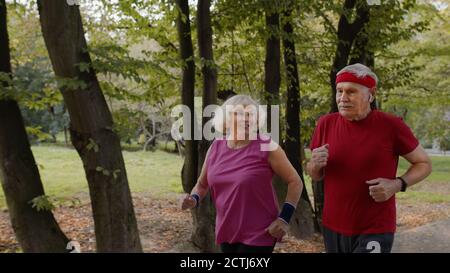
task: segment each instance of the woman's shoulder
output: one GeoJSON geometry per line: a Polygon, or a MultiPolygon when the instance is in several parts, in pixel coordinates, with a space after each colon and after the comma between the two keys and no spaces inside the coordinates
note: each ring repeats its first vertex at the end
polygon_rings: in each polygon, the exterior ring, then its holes
{"type": "Polygon", "coordinates": [[[209,147],[209,151],[210,150],[214,149],[222,143],[224,142],[224,138],[214,138],[211,143],[209,147]]]}
{"type": "Polygon", "coordinates": [[[218,138],[214,138],[208,148],[205,159],[208,162],[215,161],[216,157],[217,159],[217,154],[220,154],[221,144],[225,141],[218,138]]]}

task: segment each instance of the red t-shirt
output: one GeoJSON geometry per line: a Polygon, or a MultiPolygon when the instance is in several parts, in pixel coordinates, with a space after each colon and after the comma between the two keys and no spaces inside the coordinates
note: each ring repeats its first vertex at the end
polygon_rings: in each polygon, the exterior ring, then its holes
{"type": "Polygon", "coordinates": [[[396,227],[396,215],[395,196],[384,202],[375,202],[369,194],[369,186],[366,181],[378,178],[395,179],[399,155],[404,155],[413,151],[420,144],[409,128],[401,118],[375,110],[364,119],[359,121],[348,121],[338,113],[334,113],[322,116],[319,120],[311,142],[311,150],[328,143],[329,156],[327,165],[324,169],[324,196],[323,225],[329,229],[347,236],[362,234],[368,234],[394,232],[396,227]]]}

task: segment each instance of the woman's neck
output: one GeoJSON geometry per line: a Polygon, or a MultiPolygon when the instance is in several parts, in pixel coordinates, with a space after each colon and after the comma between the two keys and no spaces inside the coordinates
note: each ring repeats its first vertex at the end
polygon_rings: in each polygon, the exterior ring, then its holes
{"type": "Polygon", "coordinates": [[[245,146],[250,143],[250,140],[247,139],[243,140],[239,140],[235,138],[231,138],[227,139],[228,146],[232,148],[237,148],[245,146]]]}

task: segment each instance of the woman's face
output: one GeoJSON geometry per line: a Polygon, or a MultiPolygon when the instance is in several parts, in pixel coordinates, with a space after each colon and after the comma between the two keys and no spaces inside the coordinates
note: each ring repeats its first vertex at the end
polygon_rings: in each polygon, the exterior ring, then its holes
{"type": "Polygon", "coordinates": [[[231,118],[231,127],[230,127],[232,135],[236,140],[247,140],[255,138],[256,140],[257,118],[257,109],[252,105],[249,106],[237,105],[232,110],[230,114],[231,118]],[[254,136],[250,133],[255,133],[254,136]]]}

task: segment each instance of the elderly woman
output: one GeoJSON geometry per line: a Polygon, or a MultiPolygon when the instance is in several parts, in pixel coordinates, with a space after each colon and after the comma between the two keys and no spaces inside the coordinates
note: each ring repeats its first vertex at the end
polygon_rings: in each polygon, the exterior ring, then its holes
{"type": "Polygon", "coordinates": [[[273,251],[276,242],[284,236],[288,229],[288,224],[300,197],[303,187],[300,177],[287,158],[283,150],[274,142],[257,133],[256,124],[264,121],[257,118],[265,115],[257,115],[258,103],[248,96],[242,95],[236,95],[225,101],[221,108],[222,112],[217,112],[214,119],[214,127],[226,135],[225,139],[216,138],[208,150],[203,168],[196,184],[191,193],[183,199],[182,209],[191,209],[196,208],[209,189],[216,208],[216,242],[221,248],[224,253],[269,253],[273,251]],[[272,178],[274,174],[279,175],[288,185],[287,197],[280,213],[272,184],[272,178]],[[274,148],[267,149],[269,145],[274,148]]]}

